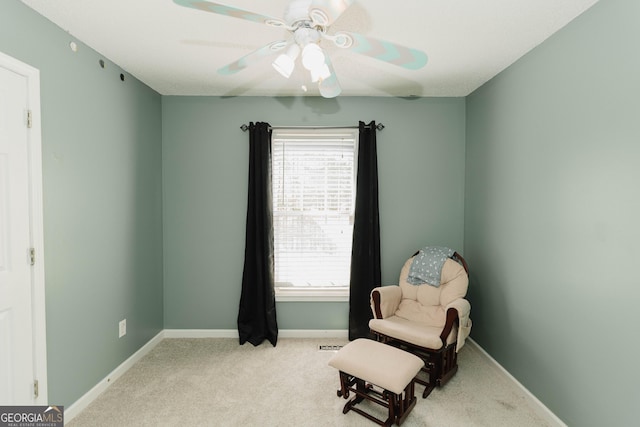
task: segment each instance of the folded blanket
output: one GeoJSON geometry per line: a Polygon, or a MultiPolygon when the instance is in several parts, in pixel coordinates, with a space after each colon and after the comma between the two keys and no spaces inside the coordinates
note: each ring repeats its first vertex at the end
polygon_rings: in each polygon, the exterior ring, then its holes
{"type": "Polygon", "coordinates": [[[442,267],[447,259],[451,257],[454,253],[452,249],[445,247],[437,247],[434,246],[421,249],[412,262],[407,279],[407,282],[414,285],[428,284],[435,287],[439,287],[440,283],[442,267]]]}

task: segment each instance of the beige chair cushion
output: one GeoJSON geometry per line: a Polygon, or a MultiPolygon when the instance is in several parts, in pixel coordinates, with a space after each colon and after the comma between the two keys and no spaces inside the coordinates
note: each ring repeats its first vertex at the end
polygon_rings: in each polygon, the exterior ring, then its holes
{"type": "MultiPolygon", "coordinates": [[[[400,303],[396,312],[395,315],[401,318],[431,326],[437,327],[441,329],[445,325],[446,319],[446,314],[443,307],[439,305],[435,306],[426,306],[415,300],[407,299],[403,299],[400,303]]],[[[424,287],[429,285],[420,285],[424,287]]]]}
{"type": "Polygon", "coordinates": [[[446,321],[446,314],[444,307],[456,299],[465,297],[468,286],[468,277],[463,267],[457,262],[451,259],[446,260],[443,266],[441,274],[441,285],[437,287],[428,284],[418,285],[413,285],[407,282],[407,278],[413,257],[405,262],[400,274],[399,285],[402,290],[402,300],[395,315],[402,318],[426,324],[426,325],[442,327],[446,321]]]}
{"type": "Polygon", "coordinates": [[[453,301],[459,298],[465,298],[468,288],[469,281],[468,276],[463,266],[457,262],[451,259],[448,259],[443,266],[442,273],[442,280],[440,298],[440,305],[445,306],[449,304],[453,301]]]}
{"type": "Polygon", "coordinates": [[[361,338],[348,343],[329,360],[329,365],[341,371],[373,384],[397,394],[401,394],[409,383],[413,380],[425,363],[416,356],[391,346],[367,339],[361,338]]]}
{"type": "MultiPolygon", "coordinates": [[[[431,326],[410,320],[397,316],[393,316],[385,319],[370,319],[369,324],[370,330],[419,346],[436,350],[442,348],[442,342],[439,337],[443,327],[431,326]]],[[[455,325],[446,340],[447,345],[456,341],[457,329],[455,325]]]]}

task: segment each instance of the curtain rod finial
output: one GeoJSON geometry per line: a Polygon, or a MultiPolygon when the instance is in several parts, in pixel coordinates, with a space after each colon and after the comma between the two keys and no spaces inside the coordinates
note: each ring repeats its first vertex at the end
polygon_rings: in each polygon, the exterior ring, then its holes
{"type": "Polygon", "coordinates": [[[249,126],[245,124],[242,124],[240,127],[240,129],[244,132],[246,132],[249,128],[249,126]]]}

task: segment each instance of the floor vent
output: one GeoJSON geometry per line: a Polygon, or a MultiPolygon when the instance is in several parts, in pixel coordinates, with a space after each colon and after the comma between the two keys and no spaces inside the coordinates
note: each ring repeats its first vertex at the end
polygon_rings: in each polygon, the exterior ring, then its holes
{"type": "Polygon", "coordinates": [[[344,345],[319,345],[318,351],[336,351],[340,350],[343,346],[344,345]]]}

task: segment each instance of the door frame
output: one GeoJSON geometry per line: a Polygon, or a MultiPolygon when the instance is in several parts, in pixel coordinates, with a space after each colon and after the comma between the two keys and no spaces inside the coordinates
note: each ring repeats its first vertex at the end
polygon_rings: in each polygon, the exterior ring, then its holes
{"type": "Polygon", "coordinates": [[[32,268],[31,282],[32,292],[32,299],[34,380],[38,380],[38,396],[34,398],[34,405],[48,405],[47,354],[45,296],[44,236],[42,162],[42,152],[40,94],[40,74],[39,70],[12,57],[0,52],[0,67],[25,77],[27,81],[27,104],[31,114],[31,127],[27,130],[29,166],[30,242],[31,246],[35,251],[35,263],[32,268]]]}

